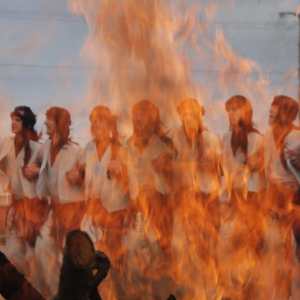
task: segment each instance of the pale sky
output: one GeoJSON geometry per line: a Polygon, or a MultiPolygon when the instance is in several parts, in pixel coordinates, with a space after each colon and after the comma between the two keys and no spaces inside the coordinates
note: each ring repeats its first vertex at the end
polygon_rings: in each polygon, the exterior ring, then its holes
{"type": "MultiPolygon", "coordinates": [[[[16,105],[26,104],[31,106],[41,116],[49,105],[64,105],[73,110],[87,94],[89,72],[91,67],[80,53],[88,34],[88,28],[83,18],[79,16],[71,16],[68,7],[68,0],[0,0],[0,23],[2,29],[0,55],[0,100],[3,106],[0,125],[7,131],[8,112],[16,105]]],[[[295,76],[297,64],[298,23],[296,17],[279,18],[278,13],[282,11],[295,10],[300,1],[290,0],[220,0],[214,2],[218,4],[218,10],[211,32],[221,29],[234,50],[238,55],[255,61],[266,74],[270,81],[271,92],[280,92],[295,96],[297,92],[297,83],[295,76]],[[292,73],[291,78],[285,74],[289,71],[292,73]]],[[[195,80],[202,84],[201,66],[195,65],[194,76],[195,80]]],[[[87,116],[76,117],[74,121],[74,130],[82,124],[87,116]]],[[[209,68],[215,70],[214,62],[210,62],[209,68]]],[[[204,3],[211,2],[207,0],[195,0],[204,3]]],[[[219,97],[228,97],[225,93],[219,97]]],[[[186,2],[196,2],[190,0],[186,2]]]]}

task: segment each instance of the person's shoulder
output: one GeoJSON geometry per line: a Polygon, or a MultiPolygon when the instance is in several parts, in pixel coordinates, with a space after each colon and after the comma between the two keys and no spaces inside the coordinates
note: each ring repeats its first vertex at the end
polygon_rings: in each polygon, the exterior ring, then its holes
{"type": "Polygon", "coordinates": [[[1,153],[8,153],[10,150],[12,146],[13,148],[14,142],[14,137],[12,136],[7,136],[0,139],[0,145],[1,153]]]}
{"type": "Polygon", "coordinates": [[[259,143],[263,142],[264,138],[264,135],[257,131],[251,131],[248,135],[248,139],[249,143],[259,143]]]}
{"type": "Polygon", "coordinates": [[[91,140],[88,142],[87,143],[84,147],[84,151],[90,151],[95,148],[95,144],[94,140],[91,140]]]}
{"type": "Polygon", "coordinates": [[[233,131],[229,130],[225,132],[221,135],[221,140],[224,141],[231,140],[232,132],[233,131]]]}
{"type": "Polygon", "coordinates": [[[76,153],[82,151],[82,147],[76,142],[72,141],[69,141],[68,143],[63,146],[62,150],[64,150],[68,152],[70,152],[70,156],[71,154],[72,153],[76,153]]]}
{"type": "Polygon", "coordinates": [[[300,130],[299,128],[295,128],[297,129],[292,130],[288,135],[286,138],[285,142],[288,144],[291,143],[295,144],[299,144],[300,146],[300,130]]]}
{"type": "Polygon", "coordinates": [[[300,127],[297,127],[291,131],[288,136],[290,138],[297,137],[297,139],[300,135],[300,127]]]}
{"type": "Polygon", "coordinates": [[[14,141],[14,137],[12,136],[7,136],[0,139],[1,146],[2,145],[12,144],[14,141]]]}

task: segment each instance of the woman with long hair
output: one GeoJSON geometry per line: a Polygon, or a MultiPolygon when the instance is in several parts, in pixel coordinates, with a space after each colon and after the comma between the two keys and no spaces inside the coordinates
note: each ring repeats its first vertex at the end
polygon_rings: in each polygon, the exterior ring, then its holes
{"type": "MultiPolygon", "coordinates": [[[[299,244],[297,244],[299,228],[300,212],[297,202],[297,197],[299,189],[299,184],[292,161],[290,161],[290,152],[292,152],[300,146],[300,129],[294,124],[299,111],[299,105],[295,99],[284,95],[279,95],[274,97],[271,106],[269,116],[269,129],[265,136],[265,170],[267,183],[266,204],[266,214],[269,227],[278,234],[272,236],[265,241],[273,246],[269,248],[271,254],[266,253],[266,265],[268,280],[270,283],[273,294],[279,299],[286,299],[290,296],[292,285],[291,280],[292,266],[295,261],[291,229],[294,228],[294,235],[296,239],[296,253],[299,253],[299,244]],[[281,286],[274,289],[279,277],[283,278],[281,286]],[[272,264],[267,260],[272,255],[272,264]],[[274,263],[274,259],[277,259],[278,263],[274,263]],[[274,266],[270,271],[270,265],[274,266]]],[[[269,238],[268,233],[265,237],[269,238]]]]}
{"type": "Polygon", "coordinates": [[[20,237],[30,245],[34,246],[37,235],[42,224],[45,220],[47,213],[47,202],[42,200],[37,197],[36,189],[37,177],[38,173],[30,167],[32,163],[41,164],[41,146],[38,142],[39,137],[34,127],[36,122],[36,116],[28,106],[17,106],[11,114],[11,129],[14,137],[5,138],[0,147],[0,158],[2,171],[6,174],[8,184],[7,189],[11,195],[12,199],[12,204],[8,216],[8,225],[10,230],[15,230],[18,236],[20,237]]]}
{"type": "MultiPolygon", "coordinates": [[[[175,203],[174,217],[173,246],[176,259],[180,265],[182,263],[187,265],[195,254],[204,271],[198,272],[197,282],[202,285],[206,277],[213,278],[212,276],[215,272],[216,256],[215,252],[218,233],[220,223],[219,204],[220,182],[220,171],[221,155],[220,142],[217,136],[206,128],[204,121],[205,110],[201,103],[195,98],[187,97],[178,102],[177,108],[180,124],[177,128],[173,129],[172,136],[177,153],[175,164],[175,170],[176,186],[174,190],[176,202],[175,203]],[[193,244],[196,248],[194,253],[188,244],[193,244]],[[182,252],[183,247],[188,250],[182,252]]],[[[203,292],[207,298],[213,298],[210,292],[215,284],[214,280],[210,280],[210,282],[202,286],[203,292]]],[[[187,277],[191,282],[195,279],[195,275],[187,271],[187,277]]]]}
{"type": "Polygon", "coordinates": [[[241,95],[236,95],[229,98],[226,102],[225,106],[229,122],[229,131],[223,136],[223,168],[225,180],[225,189],[231,201],[236,201],[250,199],[254,201],[261,200],[260,198],[264,189],[264,176],[263,172],[264,166],[264,140],[262,135],[255,127],[253,123],[253,111],[251,103],[247,98],[241,95]]]}
{"type": "Polygon", "coordinates": [[[294,197],[298,189],[299,184],[295,176],[292,171],[292,166],[289,160],[289,154],[298,148],[300,144],[300,130],[294,123],[299,111],[299,106],[297,101],[287,96],[281,95],[274,97],[270,110],[269,121],[270,128],[266,136],[266,141],[265,154],[266,158],[265,162],[265,166],[267,178],[268,190],[273,196],[268,197],[270,208],[286,210],[290,208],[293,203],[294,197]]]}
{"type": "MultiPolygon", "coordinates": [[[[226,230],[226,238],[220,237],[218,245],[218,255],[220,267],[220,277],[229,298],[232,291],[245,295],[250,292],[245,287],[244,283],[248,278],[257,276],[257,268],[261,253],[264,239],[264,217],[262,208],[264,192],[264,141],[263,135],[255,128],[253,121],[253,110],[250,100],[241,95],[235,95],[226,100],[225,107],[228,116],[229,130],[223,135],[222,152],[222,167],[224,178],[222,190],[227,201],[223,204],[222,218],[223,219],[221,231],[226,230]],[[240,265],[240,269],[231,263],[239,257],[240,265]],[[239,244],[235,243],[237,239],[241,242],[239,244]],[[230,253],[225,256],[224,253],[230,253]]],[[[265,299],[262,296],[263,284],[259,287],[254,286],[254,290],[258,289],[260,292],[252,296],[258,299],[265,299]]]]}
{"type": "MultiPolygon", "coordinates": [[[[176,186],[180,194],[185,198],[184,194],[191,195],[193,199],[197,199],[197,205],[201,205],[215,229],[219,228],[219,208],[218,199],[220,192],[221,160],[221,151],[219,138],[205,127],[203,119],[205,112],[204,108],[197,99],[191,98],[186,98],[178,103],[177,110],[181,123],[178,128],[174,129],[172,137],[176,148],[178,152],[176,163],[177,182],[176,186]]],[[[186,206],[185,200],[181,205],[186,206]]]]}
{"type": "Polygon", "coordinates": [[[81,227],[89,232],[91,224],[95,229],[94,234],[98,230],[102,233],[102,237],[95,235],[92,237],[103,246],[107,248],[113,259],[117,259],[122,253],[122,239],[125,228],[125,222],[128,214],[127,175],[126,168],[122,161],[122,147],[119,140],[116,119],[108,107],[99,105],[92,109],[90,119],[92,139],[86,146],[79,162],[73,171],[72,177],[76,185],[84,182],[85,196],[87,203],[87,209],[81,227]]]}
{"type": "Polygon", "coordinates": [[[83,190],[81,187],[73,185],[69,173],[77,162],[81,154],[81,149],[79,145],[72,141],[70,135],[71,117],[69,111],[61,107],[50,107],[46,113],[46,125],[49,138],[45,143],[43,149],[43,160],[40,169],[39,178],[37,188],[39,195],[48,198],[51,204],[52,210],[52,215],[54,224],[52,233],[57,243],[58,247],[62,248],[65,236],[68,231],[79,228],[84,211],[84,199],[83,190]]]}
{"type": "Polygon", "coordinates": [[[214,201],[218,196],[220,189],[220,160],[221,156],[220,143],[218,137],[206,128],[203,121],[205,110],[198,100],[193,98],[186,98],[179,102],[177,106],[177,111],[182,125],[175,130],[172,136],[178,153],[177,160],[179,165],[186,176],[182,176],[181,188],[188,190],[192,190],[200,195],[208,201],[214,201]]]}
{"type": "Polygon", "coordinates": [[[160,116],[159,110],[155,104],[148,100],[141,100],[132,107],[132,113],[133,135],[128,139],[127,146],[128,158],[127,162],[130,198],[131,198],[138,213],[138,218],[142,217],[149,227],[150,231],[152,230],[157,233],[158,239],[162,248],[166,248],[170,247],[170,240],[171,232],[164,232],[164,230],[171,231],[172,215],[170,204],[167,200],[167,196],[170,192],[170,185],[167,167],[164,162],[172,160],[176,154],[172,139],[164,132],[160,116]]]}
{"type": "Polygon", "coordinates": [[[128,299],[137,299],[141,298],[145,290],[153,288],[153,283],[149,276],[155,269],[155,265],[152,261],[159,261],[167,266],[166,262],[170,259],[170,250],[172,237],[173,221],[173,213],[169,197],[171,187],[168,176],[168,167],[164,162],[173,160],[175,156],[175,150],[172,141],[165,132],[160,117],[160,113],[158,108],[151,100],[143,99],[132,106],[132,122],[133,132],[127,141],[125,146],[126,150],[126,164],[128,172],[128,190],[131,203],[132,226],[127,237],[129,251],[128,252],[127,269],[129,271],[128,280],[132,276],[139,278],[143,283],[134,291],[129,291],[128,299]]]}

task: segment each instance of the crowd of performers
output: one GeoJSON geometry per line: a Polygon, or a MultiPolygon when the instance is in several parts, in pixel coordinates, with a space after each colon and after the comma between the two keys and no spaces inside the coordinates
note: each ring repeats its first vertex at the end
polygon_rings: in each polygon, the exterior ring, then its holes
{"type": "MultiPolygon", "coordinates": [[[[50,234],[59,249],[63,249],[64,239],[68,231],[80,228],[88,232],[97,244],[112,260],[112,265],[131,264],[143,269],[141,276],[148,272],[163,272],[168,268],[168,263],[179,266],[193,250],[200,257],[199,261],[191,258],[191,264],[199,264],[202,259],[206,265],[206,273],[211,260],[218,270],[217,283],[208,275],[210,283],[204,283],[206,299],[217,299],[215,285],[222,286],[224,296],[228,294],[234,299],[289,299],[291,287],[289,260],[300,251],[300,131],[295,124],[299,111],[299,104],[292,98],[281,95],[274,97],[269,114],[269,128],[264,134],[254,125],[251,101],[239,94],[226,100],[225,107],[229,122],[228,130],[222,138],[207,129],[203,121],[205,109],[196,99],[188,98],[178,102],[177,111],[182,125],[178,128],[165,129],[157,106],[149,100],[138,101],[132,108],[133,133],[126,142],[122,143],[118,133],[118,121],[113,112],[106,106],[96,106],[89,115],[92,140],[82,149],[70,133],[72,121],[69,111],[61,107],[52,107],[47,110],[45,123],[49,139],[43,143],[39,142],[39,136],[35,130],[36,116],[28,106],[17,106],[11,114],[11,128],[13,136],[2,140],[0,146],[1,188],[12,196],[12,204],[8,207],[3,207],[8,234],[14,232],[28,248],[33,249],[43,227],[51,219],[50,234]],[[219,237],[226,234],[223,224],[232,214],[240,216],[241,222],[235,232],[241,231],[241,236],[231,240],[229,247],[235,255],[239,251],[252,251],[257,260],[267,252],[266,242],[268,235],[262,233],[265,225],[259,225],[266,217],[283,227],[286,233],[280,236],[280,245],[275,252],[281,257],[282,267],[273,282],[280,282],[280,287],[271,289],[274,295],[244,297],[252,285],[240,274],[236,277],[223,275],[231,268],[239,268],[240,260],[230,266],[226,259],[226,245],[222,252],[222,259],[218,259],[219,237]],[[128,255],[128,248],[138,249],[131,236],[143,231],[144,245],[154,243],[163,258],[158,269],[154,268],[156,253],[147,265],[147,257],[141,262],[132,255],[128,255]],[[239,247],[245,241],[248,247],[239,247]]],[[[137,283],[133,292],[128,286],[125,291],[130,294],[129,299],[140,299],[137,283]]],[[[182,286],[192,283],[196,275],[192,271],[183,279],[182,286]]],[[[201,292],[188,289],[184,293],[190,293],[190,299],[201,292]]],[[[177,270],[172,270],[173,280],[181,280],[177,270]]],[[[259,284],[267,283],[260,277],[259,284]]],[[[152,295],[149,299],[160,299],[152,295]]],[[[271,262],[265,264],[271,268],[271,262]]]]}

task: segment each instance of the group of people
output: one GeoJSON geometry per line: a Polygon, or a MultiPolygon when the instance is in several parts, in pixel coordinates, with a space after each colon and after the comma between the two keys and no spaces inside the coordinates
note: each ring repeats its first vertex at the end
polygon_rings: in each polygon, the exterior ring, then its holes
{"type": "Polygon", "coordinates": [[[212,231],[218,236],[222,223],[222,202],[238,211],[244,204],[255,210],[281,217],[293,214],[290,229],[296,241],[300,241],[300,146],[300,130],[295,124],[299,111],[299,105],[296,100],[284,95],[275,96],[270,109],[268,131],[264,134],[255,127],[251,102],[243,95],[235,95],[226,101],[225,106],[230,126],[222,139],[206,128],[203,119],[206,110],[196,99],[190,98],[179,101],[177,110],[182,126],[167,131],[162,124],[159,108],[149,100],[138,101],[132,108],[133,133],[124,144],[119,137],[117,118],[107,106],[96,106],[90,114],[91,141],[82,149],[70,136],[71,116],[67,109],[60,107],[52,107],[47,110],[45,123],[49,139],[42,144],[35,129],[36,116],[28,106],[17,106],[11,114],[11,127],[13,136],[2,140],[0,144],[0,162],[2,190],[11,194],[11,206],[0,208],[5,209],[7,230],[15,232],[29,247],[33,247],[46,221],[52,217],[51,234],[58,247],[62,249],[65,236],[69,231],[80,227],[91,233],[98,246],[117,262],[126,254],[126,245],[124,238],[132,228],[142,227],[149,239],[155,240],[166,257],[172,256],[172,249],[178,230],[178,218],[188,216],[191,223],[188,230],[198,221],[197,216],[193,221],[192,217],[199,208],[205,226],[210,226],[213,247],[209,251],[213,255],[216,244],[212,231]],[[186,215],[186,207],[190,207],[190,212],[186,215]]]}

